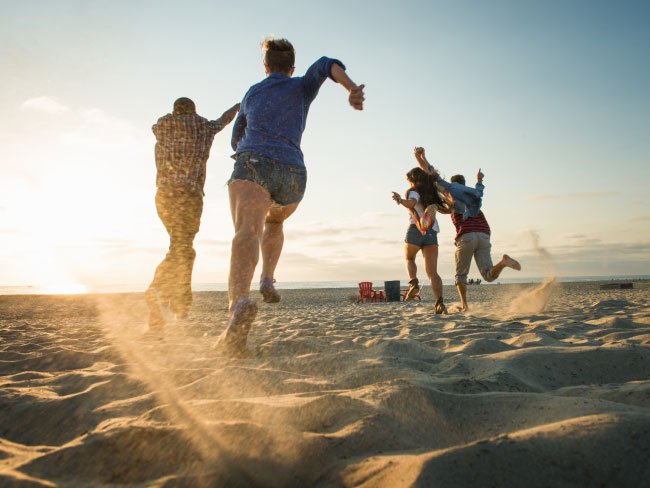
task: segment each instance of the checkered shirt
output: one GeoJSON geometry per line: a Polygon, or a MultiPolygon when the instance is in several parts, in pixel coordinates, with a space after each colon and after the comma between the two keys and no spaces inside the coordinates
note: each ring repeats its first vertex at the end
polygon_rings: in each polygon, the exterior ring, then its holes
{"type": "Polygon", "coordinates": [[[196,188],[202,195],[206,176],[206,166],[214,136],[225,127],[220,119],[214,121],[210,121],[196,114],[187,114],[177,115],[167,114],[159,119],[152,129],[156,138],[155,155],[157,171],[157,177],[156,182],[158,187],[186,185],[196,188]]]}

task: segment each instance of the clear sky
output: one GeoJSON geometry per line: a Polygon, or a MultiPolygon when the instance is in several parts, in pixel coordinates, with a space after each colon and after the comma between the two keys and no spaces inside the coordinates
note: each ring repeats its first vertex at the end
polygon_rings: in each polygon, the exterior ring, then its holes
{"type": "MultiPolygon", "coordinates": [[[[524,266],[518,277],[650,274],[650,2],[578,0],[536,1],[275,1],[142,1],[0,0],[0,240],[0,285],[148,283],[169,242],[154,207],[155,177],[153,124],[181,95],[194,99],[200,114],[213,119],[242,98],[248,87],[264,78],[259,42],[269,35],[288,38],[297,49],[296,76],[323,54],[343,60],[353,81],[366,84],[366,109],[360,113],[349,108],[345,90],[328,80],[312,105],[302,145],[308,170],[308,190],[299,210],[286,224],[286,246],[276,274],[278,281],[382,280],[407,279],[402,249],[408,214],[391,200],[391,191],[406,191],[405,173],[414,166],[413,146],[425,146],[429,160],[447,177],[462,172],[471,182],[480,166],[485,174],[484,211],[492,229],[493,256],[508,252],[524,266]],[[535,247],[533,237],[552,258],[552,270],[535,247]]],[[[232,166],[229,126],[216,136],[209,161],[202,228],[196,240],[195,283],[226,282],[232,231],[226,185],[232,166]]],[[[447,216],[441,218],[439,271],[444,280],[453,278],[453,227],[447,216]]]]}

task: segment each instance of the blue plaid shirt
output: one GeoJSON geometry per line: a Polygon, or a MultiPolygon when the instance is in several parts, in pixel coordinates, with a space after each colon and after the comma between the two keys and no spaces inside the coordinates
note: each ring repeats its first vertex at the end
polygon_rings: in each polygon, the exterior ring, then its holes
{"type": "Polygon", "coordinates": [[[307,115],[310,105],[317,95],[320,87],[327,78],[331,78],[331,67],[334,62],[346,69],[340,60],[322,57],[311,65],[303,77],[291,77],[278,72],[273,72],[262,81],[252,86],[242,100],[240,110],[234,123],[231,144],[235,152],[234,159],[240,152],[254,152],[280,162],[301,166],[305,166],[300,146],[302,134],[305,128],[307,115]]]}

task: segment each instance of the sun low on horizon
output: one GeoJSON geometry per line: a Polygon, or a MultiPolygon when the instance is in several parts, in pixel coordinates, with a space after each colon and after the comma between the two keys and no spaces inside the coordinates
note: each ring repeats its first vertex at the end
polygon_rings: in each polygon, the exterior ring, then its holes
{"type": "MultiPolygon", "coordinates": [[[[279,10],[257,1],[248,7],[191,2],[184,9],[157,4],[153,23],[148,5],[119,1],[106,4],[66,0],[32,6],[7,2],[0,4],[0,36],[4,86],[0,98],[0,239],[0,285],[80,293],[123,282],[145,288],[168,247],[168,238],[154,207],[155,173],[153,123],[171,110],[175,97],[191,96],[201,114],[212,120],[243,97],[249,87],[264,78],[259,45],[266,36],[288,37],[296,47],[296,76],[322,55],[340,58],[355,81],[367,84],[364,112],[348,110],[344,89],[327,80],[310,110],[302,145],[309,176],[305,198],[285,227],[286,238],[277,278],[283,282],[349,281],[406,279],[403,245],[408,215],[391,200],[391,191],[405,191],[404,174],[415,165],[413,147],[420,144],[444,175],[474,175],[480,166],[487,176],[483,207],[491,228],[493,254],[512,253],[523,262],[522,277],[546,277],[547,267],[538,247],[547,251],[559,276],[650,275],[650,199],[644,185],[650,178],[650,108],[647,16],[650,6],[635,1],[619,7],[603,2],[546,3],[471,2],[465,5],[442,2],[408,1],[397,6],[385,2],[365,12],[360,4],[305,5],[296,1],[281,2],[279,10]],[[336,20],[338,35],[330,39],[314,33],[328,30],[336,20]],[[341,15],[336,8],[345,6],[350,15],[341,15]],[[389,31],[391,41],[378,43],[389,31]],[[226,20],[248,18],[246,24],[226,20]],[[354,21],[363,12],[364,23],[354,21]]],[[[227,282],[232,229],[226,182],[232,171],[231,125],[216,135],[209,159],[201,230],[194,241],[197,252],[193,281],[198,284],[227,282]]],[[[448,219],[441,218],[439,270],[445,280],[454,280],[454,228],[448,219]]]]}

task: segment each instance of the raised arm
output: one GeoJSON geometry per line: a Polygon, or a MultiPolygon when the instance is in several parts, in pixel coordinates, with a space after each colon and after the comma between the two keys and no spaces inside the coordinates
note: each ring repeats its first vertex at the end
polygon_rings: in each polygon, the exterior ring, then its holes
{"type": "Polygon", "coordinates": [[[240,108],[240,104],[237,103],[222,114],[220,118],[216,119],[214,122],[221,125],[222,128],[229,124],[233,120],[237,114],[240,108]]]}
{"type": "Polygon", "coordinates": [[[349,102],[352,107],[357,110],[363,110],[363,103],[365,99],[363,91],[366,85],[357,85],[351,80],[342,66],[337,63],[332,63],[331,70],[331,75],[332,79],[343,86],[349,92],[349,102]]]}
{"type": "Polygon", "coordinates": [[[419,166],[422,170],[428,174],[432,175],[437,178],[439,178],[439,174],[434,168],[427,160],[425,155],[425,151],[423,147],[414,147],[414,155],[417,162],[419,166]]]}

